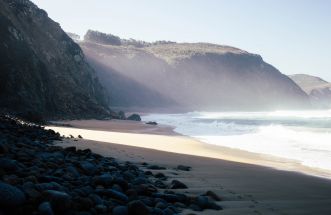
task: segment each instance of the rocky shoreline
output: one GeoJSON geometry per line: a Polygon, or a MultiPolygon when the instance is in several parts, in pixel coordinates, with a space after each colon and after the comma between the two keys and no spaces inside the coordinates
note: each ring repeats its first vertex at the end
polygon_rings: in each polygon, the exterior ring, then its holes
{"type": "MultiPolygon", "coordinates": [[[[91,214],[136,215],[154,214],[159,215],[168,215],[179,214],[185,209],[190,209],[194,211],[201,211],[205,209],[222,210],[221,206],[216,203],[221,200],[214,192],[208,191],[199,196],[183,193],[188,186],[177,180],[172,180],[162,172],[166,167],[144,163],[138,164],[119,161],[109,157],[104,157],[94,153],[90,149],[78,150],[74,147],[62,148],[53,144],[54,140],[61,141],[63,137],[51,130],[45,130],[42,126],[25,123],[15,118],[2,115],[0,119],[0,214],[38,214],[42,215],[63,214],[74,214],[87,215],[91,214]]],[[[178,165],[178,171],[190,171],[189,167],[178,165]]]]}

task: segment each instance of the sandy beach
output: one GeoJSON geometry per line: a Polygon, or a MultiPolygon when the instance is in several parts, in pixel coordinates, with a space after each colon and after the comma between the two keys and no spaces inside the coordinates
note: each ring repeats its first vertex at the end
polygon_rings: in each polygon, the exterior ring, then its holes
{"type": "MultiPolygon", "coordinates": [[[[172,178],[178,178],[188,185],[190,193],[200,193],[207,190],[212,190],[222,197],[223,201],[218,203],[225,208],[222,212],[206,211],[200,214],[331,214],[331,180],[324,178],[311,176],[316,175],[326,177],[330,177],[329,173],[305,167],[293,161],[236,150],[223,147],[208,145],[188,137],[182,136],[173,132],[172,128],[164,126],[152,126],[137,122],[119,121],[105,121],[90,120],[86,121],[67,121],[62,123],[69,124],[74,127],[49,127],[67,136],[70,134],[76,137],[81,134],[84,139],[67,139],[57,144],[63,146],[74,145],[79,148],[89,148],[98,153],[125,161],[154,163],[167,166],[165,174],[172,178]],[[173,169],[180,164],[192,166],[192,171],[186,172],[173,169]]],[[[185,210],[184,215],[190,212],[185,210]]]]}

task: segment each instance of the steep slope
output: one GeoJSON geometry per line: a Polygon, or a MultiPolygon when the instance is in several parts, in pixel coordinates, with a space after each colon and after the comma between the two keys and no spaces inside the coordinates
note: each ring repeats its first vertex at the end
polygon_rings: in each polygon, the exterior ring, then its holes
{"type": "MultiPolygon", "coordinates": [[[[152,43],[133,40],[124,40],[112,35],[92,31],[88,31],[83,41],[79,43],[88,59],[93,60],[95,65],[102,65],[103,76],[107,75],[111,76],[115,73],[129,80],[134,81],[145,88],[158,93],[163,100],[169,100],[174,103],[162,103],[158,106],[174,106],[189,110],[253,110],[308,107],[309,103],[307,95],[290,79],[272,66],[264,62],[260,56],[233,47],[202,43],[178,43],[163,41],[152,43]]],[[[151,102],[155,98],[147,97],[140,97],[140,101],[151,102]]],[[[137,90],[127,93],[127,97],[137,94],[137,90]]],[[[113,91],[116,86],[109,84],[109,90],[113,91]]],[[[132,106],[140,105],[130,100],[132,106]]],[[[129,90],[128,86],[124,85],[122,87],[129,90]]]]}
{"type": "Polygon", "coordinates": [[[319,108],[331,108],[331,83],[328,82],[318,77],[308,75],[304,74],[298,74],[294,75],[288,76],[298,85],[308,94],[310,99],[313,106],[319,108]]]}
{"type": "Polygon", "coordinates": [[[0,0],[0,109],[3,111],[8,111],[23,115],[28,112],[37,113],[48,118],[70,118],[93,117],[102,117],[109,114],[107,98],[92,68],[86,63],[84,55],[82,51],[78,45],[72,41],[56,22],[52,21],[45,12],[28,0],[0,0]]]}

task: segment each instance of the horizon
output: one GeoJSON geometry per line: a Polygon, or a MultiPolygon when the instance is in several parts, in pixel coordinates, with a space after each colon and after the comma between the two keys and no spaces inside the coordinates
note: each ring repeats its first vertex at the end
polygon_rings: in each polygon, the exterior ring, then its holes
{"type": "Polygon", "coordinates": [[[82,37],[88,29],[96,30],[104,33],[117,35],[122,38],[141,40],[149,42],[160,40],[191,43],[202,42],[231,46],[259,55],[268,63],[274,66],[285,75],[300,74],[305,74],[317,76],[327,81],[331,82],[331,73],[327,70],[331,67],[330,54],[331,44],[328,40],[331,36],[331,30],[326,27],[331,19],[331,15],[328,11],[331,3],[322,0],[316,1],[301,1],[297,0],[289,2],[285,1],[262,1],[254,0],[249,2],[241,0],[231,1],[217,1],[213,0],[205,1],[180,1],[154,2],[150,0],[135,2],[127,0],[119,2],[99,0],[99,3],[84,2],[73,0],[69,2],[62,0],[56,2],[48,0],[32,0],[36,5],[47,12],[54,21],[58,22],[65,31],[75,33],[82,37]]]}

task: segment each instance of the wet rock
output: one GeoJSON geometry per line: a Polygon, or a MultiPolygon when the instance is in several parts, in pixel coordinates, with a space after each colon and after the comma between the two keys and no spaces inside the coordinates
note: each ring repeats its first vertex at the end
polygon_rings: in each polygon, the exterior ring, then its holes
{"type": "Polygon", "coordinates": [[[166,215],[174,215],[177,213],[175,211],[168,207],[167,208],[163,210],[163,214],[166,215]]]}
{"type": "Polygon", "coordinates": [[[55,211],[65,211],[69,209],[70,209],[71,203],[71,198],[67,193],[53,190],[48,190],[44,192],[45,198],[45,199],[49,201],[52,207],[55,211]]]}
{"type": "Polygon", "coordinates": [[[178,165],[177,168],[178,170],[185,171],[190,171],[191,169],[191,167],[183,165],[178,165]]]}
{"type": "Polygon", "coordinates": [[[136,200],[137,201],[133,201],[129,202],[128,207],[128,214],[131,215],[149,215],[150,213],[149,209],[148,208],[142,201],[136,200]]]}
{"type": "Polygon", "coordinates": [[[179,202],[180,200],[178,196],[174,194],[157,193],[156,194],[155,192],[152,196],[155,198],[159,198],[164,200],[170,203],[172,203],[179,202]]]}
{"type": "Polygon", "coordinates": [[[99,195],[92,193],[93,194],[89,194],[89,198],[93,200],[93,202],[97,205],[102,205],[104,203],[103,200],[99,195]]]}
{"type": "Polygon", "coordinates": [[[149,182],[149,180],[147,178],[143,177],[139,177],[135,178],[132,182],[132,184],[137,185],[144,184],[148,184],[149,182]]]}
{"type": "Polygon", "coordinates": [[[50,203],[48,202],[45,202],[41,203],[38,207],[38,211],[40,215],[53,215],[54,213],[50,203]]]}
{"type": "Polygon", "coordinates": [[[208,208],[209,202],[208,197],[202,196],[198,196],[196,200],[196,204],[201,208],[208,208]]]}
{"type": "Polygon", "coordinates": [[[145,124],[152,125],[158,125],[158,123],[153,121],[148,121],[150,122],[146,122],[145,124]]]}
{"type": "Polygon", "coordinates": [[[87,197],[75,197],[77,198],[73,199],[73,203],[75,206],[73,207],[80,211],[87,211],[94,207],[94,203],[93,200],[87,197]]]}
{"type": "Polygon", "coordinates": [[[134,114],[130,115],[127,119],[128,120],[137,121],[141,121],[141,119],[140,115],[136,114],[134,114]]]}
{"type": "Polygon", "coordinates": [[[113,208],[112,213],[114,215],[128,215],[128,207],[126,206],[117,206],[113,208]]]}
{"type": "Polygon", "coordinates": [[[198,196],[196,199],[195,204],[196,204],[202,209],[208,209],[221,210],[222,208],[222,207],[218,205],[214,202],[209,199],[208,197],[204,196],[198,196]]]}
{"type": "Polygon", "coordinates": [[[63,150],[67,152],[72,152],[72,153],[76,152],[76,147],[74,146],[70,146],[72,147],[67,147],[63,150]]]}
{"type": "Polygon", "coordinates": [[[166,180],[167,178],[164,174],[159,172],[160,173],[157,173],[153,176],[156,178],[158,178],[162,180],[166,180]]]}
{"type": "Polygon", "coordinates": [[[9,151],[9,147],[8,146],[4,141],[0,141],[0,154],[5,154],[9,151]]]}
{"type": "Polygon", "coordinates": [[[15,160],[10,159],[6,158],[0,158],[0,168],[8,172],[13,172],[19,169],[19,167],[17,161],[15,160]]]}
{"type": "Polygon", "coordinates": [[[148,169],[155,170],[164,170],[167,168],[156,165],[150,165],[146,168],[148,169]]]}
{"type": "Polygon", "coordinates": [[[188,187],[183,183],[177,180],[174,180],[171,182],[170,189],[187,189],[188,187]]]}
{"type": "Polygon", "coordinates": [[[98,204],[100,205],[96,205],[95,208],[98,213],[103,213],[107,212],[108,209],[106,208],[108,207],[102,204],[98,204]]]}
{"type": "Polygon", "coordinates": [[[143,173],[147,176],[150,176],[154,174],[150,171],[145,171],[145,173],[143,173]]]}
{"type": "Polygon", "coordinates": [[[165,209],[168,205],[165,203],[161,201],[159,202],[157,202],[156,206],[155,204],[155,208],[165,209]]]}
{"type": "Polygon", "coordinates": [[[221,199],[217,194],[212,191],[207,191],[205,195],[210,197],[214,200],[217,201],[221,201],[221,199]]]}
{"type": "Polygon", "coordinates": [[[5,208],[13,208],[22,205],[26,200],[26,198],[23,192],[19,189],[15,187],[5,183],[0,182],[0,207],[5,208]]]}
{"type": "Polygon", "coordinates": [[[124,120],[126,120],[125,112],[123,111],[119,111],[118,114],[119,119],[124,120]]]}
{"type": "Polygon", "coordinates": [[[86,161],[82,161],[84,162],[81,162],[79,166],[80,166],[80,167],[83,171],[84,173],[88,175],[92,175],[95,174],[96,170],[97,172],[97,168],[93,163],[86,161]]]}
{"type": "Polygon", "coordinates": [[[68,166],[66,169],[68,175],[74,178],[77,178],[81,175],[80,174],[77,169],[73,166],[68,166]]]}
{"type": "Polygon", "coordinates": [[[164,215],[164,212],[159,208],[153,208],[152,213],[154,215],[164,215]]]}
{"type": "Polygon", "coordinates": [[[96,176],[92,179],[92,180],[95,185],[99,185],[110,186],[113,182],[113,176],[109,174],[102,174],[104,175],[96,176]]]}
{"type": "Polygon", "coordinates": [[[167,187],[167,185],[162,182],[163,181],[157,180],[154,182],[154,185],[158,188],[162,189],[166,189],[167,187]]]}
{"type": "Polygon", "coordinates": [[[37,184],[36,183],[35,188],[40,191],[51,190],[64,191],[65,189],[64,187],[59,184],[55,182],[51,182],[47,183],[43,183],[37,184]]]}
{"type": "Polygon", "coordinates": [[[134,188],[139,195],[148,196],[149,196],[156,192],[157,190],[158,189],[153,186],[154,185],[148,184],[142,184],[134,186],[134,188]]]}
{"type": "Polygon", "coordinates": [[[189,207],[191,210],[196,211],[202,211],[202,210],[198,205],[194,204],[190,204],[189,207]]]}
{"type": "Polygon", "coordinates": [[[128,196],[123,193],[117,191],[112,189],[100,189],[96,190],[96,193],[100,195],[104,195],[109,197],[112,198],[125,202],[129,201],[128,200],[128,196]]]}

